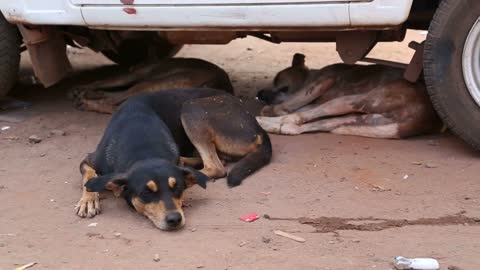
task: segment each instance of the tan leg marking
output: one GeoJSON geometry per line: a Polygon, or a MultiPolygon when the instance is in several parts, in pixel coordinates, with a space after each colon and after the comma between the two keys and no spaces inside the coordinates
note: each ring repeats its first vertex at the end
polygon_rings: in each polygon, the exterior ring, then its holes
{"type": "Polygon", "coordinates": [[[201,157],[204,162],[204,168],[199,171],[203,173],[211,179],[215,179],[225,177],[227,173],[222,163],[217,154],[215,146],[211,143],[208,145],[203,145],[199,146],[195,145],[201,157]]]}
{"type": "Polygon", "coordinates": [[[119,186],[110,182],[105,186],[105,189],[112,191],[115,197],[120,197],[123,191],[123,186],[119,186]]]}
{"type": "Polygon", "coordinates": [[[77,215],[83,218],[87,217],[91,218],[100,213],[99,194],[98,192],[87,192],[85,185],[88,180],[97,176],[97,175],[94,169],[85,163],[82,166],[82,187],[83,191],[80,199],[75,208],[77,215]]]}
{"type": "Polygon", "coordinates": [[[188,167],[196,167],[202,165],[203,163],[202,159],[198,157],[180,157],[179,165],[183,167],[187,166],[188,167]]]}

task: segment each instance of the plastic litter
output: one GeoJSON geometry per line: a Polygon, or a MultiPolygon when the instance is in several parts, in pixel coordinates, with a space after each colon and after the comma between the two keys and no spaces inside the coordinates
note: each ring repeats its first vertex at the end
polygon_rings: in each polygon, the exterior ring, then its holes
{"type": "Polygon", "coordinates": [[[244,216],[240,217],[240,220],[247,222],[252,222],[260,218],[261,217],[257,215],[257,214],[253,212],[253,213],[248,214],[244,216]]]}
{"type": "Polygon", "coordinates": [[[411,259],[400,256],[396,256],[394,260],[394,266],[398,269],[402,270],[405,269],[426,270],[436,270],[440,268],[440,266],[437,260],[430,258],[413,258],[411,259]]]}

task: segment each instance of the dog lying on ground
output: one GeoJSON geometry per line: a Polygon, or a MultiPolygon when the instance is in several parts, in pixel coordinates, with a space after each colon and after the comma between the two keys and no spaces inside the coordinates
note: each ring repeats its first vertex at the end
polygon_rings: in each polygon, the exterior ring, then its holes
{"type": "Polygon", "coordinates": [[[119,74],[100,80],[77,86],[74,94],[76,107],[82,110],[93,111],[112,114],[118,106],[128,98],[139,93],[159,91],[169,89],[204,88],[221,89],[233,94],[233,88],[228,75],[224,70],[214,64],[201,59],[187,58],[169,58],[154,64],[148,64],[132,68],[128,73],[119,74]],[[119,87],[128,88],[126,91],[113,92],[97,91],[100,89],[105,90],[119,87]]]}
{"type": "Polygon", "coordinates": [[[272,152],[270,140],[266,132],[261,129],[254,117],[243,108],[241,100],[222,91],[207,89],[176,89],[138,95],[127,100],[113,116],[95,152],[87,156],[80,165],[84,185],[82,196],[76,207],[77,214],[81,217],[92,217],[100,213],[99,192],[104,189],[112,190],[116,196],[122,195],[130,206],[147,217],[159,228],[163,230],[177,229],[184,225],[185,219],[181,206],[184,190],[196,184],[206,189],[207,178],[218,178],[226,176],[226,171],[218,156],[238,161],[228,175],[227,182],[230,187],[239,186],[243,179],[270,162],[272,152]],[[197,166],[199,161],[203,161],[204,168],[200,171],[183,165],[197,166]],[[199,151],[201,160],[192,156],[195,148],[199,151]]]}
{"type": "Polygon", "coordinates": [[[404,70],[397,68],[379,65],[357,65],[335,64],[319,70],[309,69],[305,64],[305,55],[297,54],[293,57],[292,66],[278,73],[274,80],[273,89],[263,90],[258,93],[257,97],[271,104],[264,107],[261,116],[256,118],[259,123],[267,132],[290,135],[319,131],[345,135],[353,135],[378,138],[398,139],[430,132],[441,127],[441,122],[435,113],[426,91],[424,84],[420,82],[413,84],[403,79],[404,70]]]}

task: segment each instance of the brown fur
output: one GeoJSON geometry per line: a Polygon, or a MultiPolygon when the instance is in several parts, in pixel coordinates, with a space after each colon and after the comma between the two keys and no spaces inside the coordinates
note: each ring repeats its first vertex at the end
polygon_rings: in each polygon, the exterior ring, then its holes
{"type": "Polygon", "coordinates": [[[300,134],[305,132],[322,131],[346,135],[354,135],[379,138],[397,139],[427,133],[439,128],[441,124],[429,100],[424,84],[420,82],[413,84],[403,79],[403,70],[391,67],[378,65],[351,65],[339,64],[328,66],[319,70],[311,70],[303,62],[304,56],[297,54],[292,62],[292,66],[280,72],[275,79],[273,88],[269,94],[277,98],[276,91],[282,91],[280,102],[271,106],[265,106],[262,111],[263,117],[257,117],[258,122],[268,132],[290,135],[300,134]]]}
{"type": "Polygon", "coordinates": [[[202,88],[208,88],[224,90],[233,94],[233,88],[226,72],[216,65],[200,59],[186,58],[174,58],[162,60],[158,63],[135,67],[126,74],[120,74],[97,81],[78,86],[74,94],[76,105],[79,109],[109,114],[113,113],[120,104],[130,97],[139,93],[160,91],[167,89],[202,88]],[[127,90],[119,92],[106,92],[98,91],[112,88],[117,88],[119,87],[129,88],[127,90]]]}
{"type": "MultiPolygon", "coordinates": [[[[212,179],[224,177],[227,172],[220,157],[227,159],[241,160],[251,155],[256,155],[255,162],[249,161],[243,164],[244,172],[248,171],[252,172],[262,166],[269,162],[271,155],[271,145],[267,134],[258,125],[253,116],[244,107],[240,99],[227,95],[202,98],[190,101],[183,105],[181,117],[182,124],[187,135],[202,159],[204,168],[200,171],[212,179]]],[[[234,167],[228,177],[228,183],[232,186],[239,185],[242,178],[238,172],[241,166],[236,169],[234,167]]],[[[252,158],[247,158],[246,161],[252,158]]]]}

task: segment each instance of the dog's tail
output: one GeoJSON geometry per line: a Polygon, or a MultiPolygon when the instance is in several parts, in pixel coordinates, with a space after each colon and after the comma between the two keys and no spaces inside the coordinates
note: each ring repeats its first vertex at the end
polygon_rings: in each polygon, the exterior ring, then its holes
{"type": "Polygon", "coordinates": [[[269,163],[271,159],[272,155],[272,146],[268,134],[262,129],[261,132],[257,137],[255,144],[255,149],[237,162],[230,172],[227,177],[227,183],[229,187],[234,187],[240,185],[244,179],[269,163]]]}

